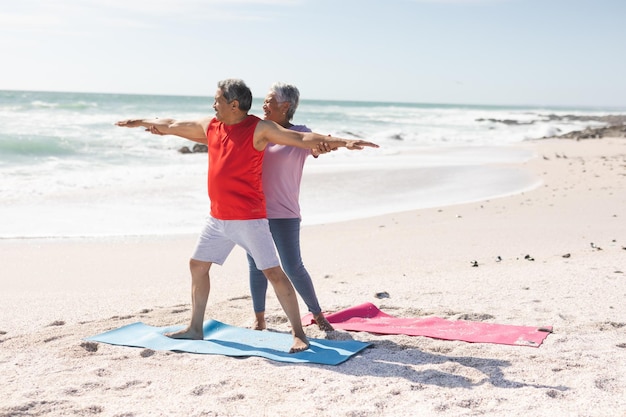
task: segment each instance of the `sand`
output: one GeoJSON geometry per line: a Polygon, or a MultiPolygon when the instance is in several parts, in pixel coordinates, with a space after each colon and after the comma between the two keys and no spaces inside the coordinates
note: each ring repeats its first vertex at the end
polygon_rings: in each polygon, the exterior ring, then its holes
{"type": "MultiPolygon", "coordinates": [[[[158,326],[186,323],[190,316],[187,260],[196,236],[89,239],[29,239],[0,241],[0,372],[0,416],[81,415],[120,416],[469,416],[626,416],[626,139],[593,140],[550,139],[521,143],[538,156],[522,165],[543,180],[541,187],[523,194],[468,204],[407,212],[361,220],[305,227],[302,232],[303,254],[324,310],[332,311],[369,301],[388,313],[401,317],[432,316],[528,326],[554,326],[554,331],[539,348],[437,340],[423,337],[387,336],[338,331],[326,335],[313,327],[305,328],[309,337],[370,341],[373,345],[339,366],[285,364],[254,357],[244,359],[157,351],[84,342],[83,338],[136,321],[158,326]],[[374,294],[385,291],[390,298],[378,299],[374,294]]],[[[244,328],[253,320],[243,251],[236,249],[223,267],[214,267],[208,317],[244,328]]],[[[290,330],[274,295],[268,296],[268,326],[277,332],[290,330]]]]}

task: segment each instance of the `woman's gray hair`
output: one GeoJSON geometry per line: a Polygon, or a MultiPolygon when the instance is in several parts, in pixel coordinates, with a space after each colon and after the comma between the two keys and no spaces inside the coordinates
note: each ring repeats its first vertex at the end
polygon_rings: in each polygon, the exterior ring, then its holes
{"type": "Polygon", "coordinates": [[[299,102],[299,90],[293,85],[280,82],[275,82],[270,88],[270,92],[274,94],[276,99],[279,104],[285,102],[289,103],[289,107],[286,114],[287,120],[292,120],[298,106],[299,102]]]}
{"type": "Polygon", "coordinates": [[[252,92],[242,79],[227,79],[218,82],[217,86],[222,92],[224,98],[230,103],[234,100],[238,101],[240,110],[245,111],[250,110],[252,103],[252,92]]]}

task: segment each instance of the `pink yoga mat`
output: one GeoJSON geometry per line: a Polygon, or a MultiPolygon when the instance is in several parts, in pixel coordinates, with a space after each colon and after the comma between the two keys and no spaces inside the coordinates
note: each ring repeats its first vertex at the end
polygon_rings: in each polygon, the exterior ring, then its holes
{"type": "MultiPolygon", "coordinates": [[[[497,324],[459,320],[448,320],[436,317],[418,318],[399,318],[386,314],[370,303],[366,303],[326,315],[329,322],[337,329],[352,331],[361,331],[378,334],[399,334],[413,336],[423,336],[447,340],[454,340],[477,343],[489,343],[522,346],[538,347],[552,330],[552,326],[535,327],[497,324]]],[[[312,315],[307,313],[302,319],[303,326],[309,325],[314,323],[312,315]]]]}

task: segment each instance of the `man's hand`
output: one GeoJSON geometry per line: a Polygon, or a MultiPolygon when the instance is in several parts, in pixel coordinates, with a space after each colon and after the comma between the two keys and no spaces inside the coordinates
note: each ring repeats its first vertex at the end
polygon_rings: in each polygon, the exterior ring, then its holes
{"type": "Polygon", "coordinates": [[[156,126],[152,125],[148,127],[144,130],[148,131],[153,134],[164,136],[165,134],[158,130],[156,126]]]}
{"type": "Polygon", "coordinates": [[[319,155],[327,153],[332,151],[337,150],[337,147],[331,147],[328,143],[324,142],[318,144],[316,149],[312,149],[312,154],[314,157],[318,157],[319,155]]]}
{"type": "Polygon", "coordinates": [[[198,143],[207,144],[206,130],[211,119],[207,117],[202,119],[194,120],[179,120],[168,118],[136,119],[132,119],[122,120],[115,123],[117,126],[126,127],[144,127],[146,131],[159,136],[172,135],[178,136],[198,143]]]}

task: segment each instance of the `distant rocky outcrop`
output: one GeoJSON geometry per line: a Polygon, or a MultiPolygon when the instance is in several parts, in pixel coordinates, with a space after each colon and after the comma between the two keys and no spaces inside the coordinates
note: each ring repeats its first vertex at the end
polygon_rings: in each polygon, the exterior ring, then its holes
{"type": "Polygon", "coordinates": [[[548,115],[551,120],[566,120],[591,121],[605,123],[607,126],[595,127],[587,127],[583,130],[570,132],[562,135],[554,136],[558,138],[565,138],[578,140],[585,139],[598,139],[604,137],[626,137],[626,115],[587,116],[565,115],[566,116],[548,115]]]}
{"type": "Polygon", "coordinates": [[[522,122],[514,119],[498,119],[490,118],[486,119],[484,118],[480,118],[475,120],[478,122],[484,122],[486,121],[494,123],[500,123],[508,125],[524,125],[533,124],[536,122],[535,120],[522,122]]]}
{"type": "Polygon", "coordinates": [[[550,114],[546,115],[539,115],[538,120],[522,121],[511,119],[483,119],[485,118],[476,119],[477,122],[485,122],[500,123],[508,125],[527,125],[545,121],[571,121],[594,122],[604,123],[606,126],[594,127],[587,127],[583,130],[570,132],[562,135],[556,135],[551,137],[575,139],[577,140],[584,139],[589,139],[607,137],[626,137],[626,115],[608,115],[602,116],[580,115],[571,115],[573,114],[563,115],[550,114]]]}
{"type": "Polygon", "coordinates": [[[559,115],[552,114],[544,116],[549,120],[558,120],[581,121],[592,121],[605,123],[608,125],[622,125],[626,124],[626,115],[607,115],[603,116],[579,115],[559,115]]]}
{"type": "Polygon", "coordinates": [[[612,125],[614,126],[598,127],[594,128],[588,127],[581,131],[575,131],[560,135],[554,137],[560,138],[577,139],[575,140],[588,139],[597,139],[605,137],[616,137],[614,138],[626,137],[626,126],[622,125],[612,125]]]}
{"type": "Polygon", "coordinates": [[[195,144],[191,149],[187,146],[184,146],[178,149],[179,154],[180,153],[186,154],[193,153],[207,153],[208,149],[207,145],[201,144],[195,144]]]}

